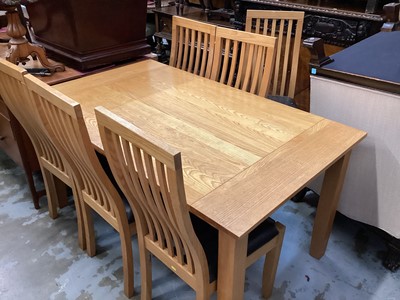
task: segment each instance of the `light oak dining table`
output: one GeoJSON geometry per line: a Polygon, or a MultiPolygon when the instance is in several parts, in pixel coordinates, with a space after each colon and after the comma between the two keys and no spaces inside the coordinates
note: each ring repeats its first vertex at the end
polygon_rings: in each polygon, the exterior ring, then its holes
{"type": "Polygon", "coordinates": [[[187,201],[190,211],[208,222],[219,230],[219,248],[217,290],[218,299],[243,299],[245,274],[244,259],[246,255],[248,234],[257,226],[317,176],[325,171],[323,186],[315,217],[310,249],[311,257],[320,258],[324,255],[329,239],[344,178],[352,149],[366,136],[366,132],[296,109],[266,99],[189,73],[152,60],[145,60],[53,86],[80,103],[91,140],[96,149],[101,152],[102,146],[94,113],[95,106],[103,106],[148,132],[160,138],[181,151],[187,201]]]}

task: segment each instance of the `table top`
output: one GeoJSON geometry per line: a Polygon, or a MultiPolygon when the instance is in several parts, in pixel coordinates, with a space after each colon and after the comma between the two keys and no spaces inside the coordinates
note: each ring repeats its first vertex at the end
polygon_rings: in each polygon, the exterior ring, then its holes
{"type": "Polygon", "coordinates": [[[335,54],[330,57],[335,61],[322,67],[317,72],[317,73],[346,81],[400,94],[400,31],[395,31],[391,32],[381,32],[374,35],[335,54]]]}
{"type": "Polygon", "coordinates": [[[146,131],[160,138],[181,151],[187,201],[191,210],[217,227],[239,237],[247,233],[321,172],[331,165],[365,136],[364,132],[266,99],[168,66],[151,60],[146,60],[53,86],[81,104],[92,143],[101,151],[102,147],[94,114],[94,108],[101,105],[146,131]]]}

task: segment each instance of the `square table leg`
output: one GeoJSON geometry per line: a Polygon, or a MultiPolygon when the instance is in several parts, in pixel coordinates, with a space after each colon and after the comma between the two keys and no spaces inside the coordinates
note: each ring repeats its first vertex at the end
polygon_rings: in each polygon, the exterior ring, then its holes
{"type": "Polygon", "coordinates": [[[321,192],[314,223],[310,251],[310,255],[318,259],[324,255],[332,228],[337,206],[339,201],[348,164],[351,153],[351,150],[342,156],[342,157],[326,170],[324,178],[321,192]]]}
{"type": "Polygon", "coordinates": [[[239,239],[220,230],[219,235],[218,266],[217,291],[217,296],[218,300],[239,300],[243,299],[244,293],[244,286],[246,266],[248,235],[240,238],[239,239]]]}

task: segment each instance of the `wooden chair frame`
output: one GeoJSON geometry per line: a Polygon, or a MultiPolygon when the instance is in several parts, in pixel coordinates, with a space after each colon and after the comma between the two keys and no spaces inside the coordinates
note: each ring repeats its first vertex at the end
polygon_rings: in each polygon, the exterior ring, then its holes
{"type": "Polygon", "coordinates": [[[91,211],[94,210],[120,234],[123,267],[124,283],[124,292],[127,297],[132,297],[134,292],[134,282],[133,261],[131,237],[136,232],[135,223],[129,223],[123,200],[105,172],[99,161],[89,137],[81,109],[80,104],[64,95],[36,78],[28,74],[24,78],[40,114],[43,125],[53,143],[66,159],[71,167],[73,182],[77,190],[81,191],[82,212],[85,228],[87,251],[90,256],[95,255],[95,237],[91,211]]]}
{"type": "MultiPolygon", "coordinates": [[[[210,282],[208,263],[204,249],[194,230],[186,201],[183,178],[181,156],[180,152],[160,140],[114,114],[102,107],[97,107],[95,111],[101,137],[105,152],[116,180],[134,209],[137,226],[142,278],[141,299],[151,299],[152,282],[151,277],[151,261],[150,254],[154,255],[196,291],[196,299],[209,299],[210,295],[216,290],[216,281],[210,282]]],[[[264,266],[263,281],[263,294],[265,298],[271,295],[282,244],[285,228],[282,224],[276,223],[278,234],[246,258],[245,268],[252,264],[262,255],[267,253],[264,266]]]]}
{"type": "Polygon", "coordinates": [[[217,27],[216,34],[216,41],[212,66],[211,79],[245,91],[265,97],[270,84],[273,65],[275,58],[275,52],[276,38],[272,37],[264,36],[258,34],[220,27],[217,27]]]}
{"type": "Polygon", "coordinates": [[[215,34],[217,26],[197,21],[182,17],[173,16],[172,25],[172,35],[170,61],[170,66],[178,68],[203,77],[210,78],[214,50],[215,34]]]}
{"type": "Polygon", "coordinates": [[[24,77],[28,72],[24,69],[19,67],[14,64],[0,58],[0,84],[2,92],[2,96],[8,108],[23,127],[31,140],[38,158],[44,182],[48,203],[49,214],[51,218],[55,219],[58,215],[57,207],[62,207],[66,205],[67,201],[67,195],[66,186],[72,187],[77,214],[79,247],[85,250],[86,246],[83,223],[81,217],[80,196],[80,192],[76,191],[72,182],[69,166],[64,157],[56,148],[48,137],[46,131],[42,126],[38,112],[30,96],[24,77]]]}
{"type": "Polygon", "coordinates": [[[268,94],[272,95],[287,96],[293,99],[295,94],[301,39],[304,20],[304,12],[296,11],[252,10],[247,10],[246,15],[246,23],[245,30],[247,31],[274,37],[277,37],[277,52],[271,87],[268,94]]]}

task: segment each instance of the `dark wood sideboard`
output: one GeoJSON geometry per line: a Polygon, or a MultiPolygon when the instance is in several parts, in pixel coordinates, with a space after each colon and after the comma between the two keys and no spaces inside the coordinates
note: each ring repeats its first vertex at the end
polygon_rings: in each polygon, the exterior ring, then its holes
{"type": "Polygon", "coordinates": [[[95,68],[104,65],[145,55],[151,51],[146,41],[146,22],[147,0],[103,0],[99,1],[91,0],[39,0],[31,3],[26,3],[26,7],[29,17],[29,23],[32,29],[31,36],[34,41],[44,46],[49,56],[69,66],[82,71],[95,68]]]}
{"type": "Polygon", "coordinates": [[[325,43],[344,47],[352,45],[380,31],[381,26],[384,22],[383,11],[383,5],[396,1],[390,0],[349,0],[345,1],[339,0],[324,0],[320,1],[316,0],[235,0],[235,23],[239,26],[244,26],[247,9],[291,10],[299,10],[305,12],[305,17],[303,31],[303,37],[319,37],[324,39],[325,43]]]}

